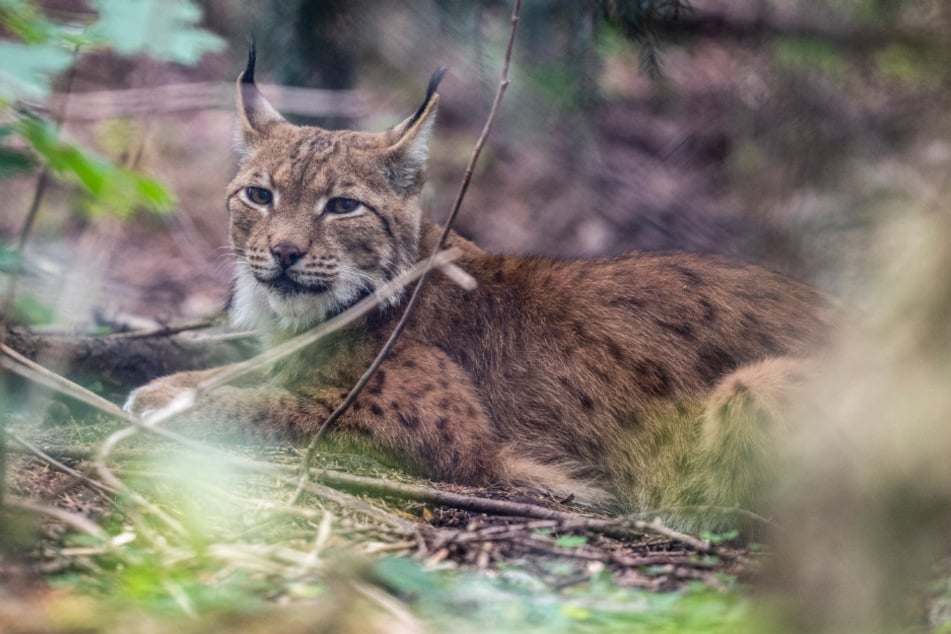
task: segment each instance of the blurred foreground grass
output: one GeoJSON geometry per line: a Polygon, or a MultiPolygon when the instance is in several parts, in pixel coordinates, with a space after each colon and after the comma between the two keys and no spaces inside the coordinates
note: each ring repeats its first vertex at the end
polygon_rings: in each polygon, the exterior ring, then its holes
{"type": "MultiPolygon", "coordinates": [[[[118,632],[329,631],[342,632],[491,631],[742,632],[750,626],[750,602],[743,587],[725,575],[721,592],[699,582],[685,584],[676,592],[657,593],[626,587],[600,562],[590,561],[580,569],[557,557],[517,559],[480,570],[431,557],[394,556],[389,553],[408,548],[405,540],[393,538],[388,528],[313,496],[294,509],[283,504],[291,489],[264,475],[243,473],[207,455],[196,455],[142,434],[118,449],[109,466],[132,490],[141,493],[175,520],[167,523],[123,493],[107,494],[55,470],[34,455],[17,454],[10,466],[10,493],[90,518],[104,533],[99,536],[10,508],[0,519],[3,557],[0,561],[0,632],[118,632]]],[[[61,404],[53,404],[45,421],[37,420],[38,406],[13,416],[11,434],[49,452],[70,448],[77,456],[88,455],[121,426],[95,415],[64,415],[61,404]]],[[[410,506],[386,510],[406,520],[433,517],[426,509],[410,506]]],[[[90,459],[60,458],[96,480],[90,459]]],[[[298,455],[285,449],[267,457],[276,463],[294,461],[298,455]]],[[[562,536],[558,542],[568,548],[584,544],[586,538],[562,536]]]]}

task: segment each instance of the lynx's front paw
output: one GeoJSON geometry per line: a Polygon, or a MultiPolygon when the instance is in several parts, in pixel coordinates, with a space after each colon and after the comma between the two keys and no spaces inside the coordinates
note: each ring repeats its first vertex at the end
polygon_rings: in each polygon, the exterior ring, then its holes
{"type": "Polygon", "coordinates": [[[181,390],[180,388],[174,388],[158,380],[138,388],[131,392],[123,406],[124,411],[142,416],[158,410],[170,403],[181,390]]]}
{"type": "Polygon", "coordinates": [[[143,416],[167,406],[179,395],[195,387],[200,383],[202,376],[197,372],[184,372],[155,379],[149,383],[132,391],[123,406],[125,411],[143,416]]]}

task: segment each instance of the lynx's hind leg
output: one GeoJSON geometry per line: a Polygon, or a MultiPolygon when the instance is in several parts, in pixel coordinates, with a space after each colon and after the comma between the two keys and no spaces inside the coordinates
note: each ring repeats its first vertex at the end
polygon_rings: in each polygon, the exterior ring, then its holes
{"type": "MultiPolygon", "coordinates": [[[[762,511],[763,494],[775,477],[774,471],[778,452],[796,395],[811,374],[811,362],[791,357],[776,357],[741,367],[725,377],[717,384],[707,400],[702,422],[698,470],[705,504],[717,508],[762,511]]],[[[736,517],[731,520],[725,516],[723,524],[735,526],[746,523],[736,517]]]]}

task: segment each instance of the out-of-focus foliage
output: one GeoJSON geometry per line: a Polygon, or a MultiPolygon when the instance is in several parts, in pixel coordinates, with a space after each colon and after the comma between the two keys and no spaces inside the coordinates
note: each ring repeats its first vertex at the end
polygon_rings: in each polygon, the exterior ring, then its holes
{"type": "Polygon", "coordinates": [[[0,56],[4,61],[0,71],[0,103],[7,104],[18,99],[42,99],[48,94],[52,78],[69,67],[75,59],[69,50],[61,46],[44,43],[29,43],[0,40],[0,56]]]}
{"type": "Polygon", "coordinates": [[[153,58],[189,65],[197,63],[203,54],[223,49],[226,43],[219,36],[196,26],[202,15],[201,9],[190,0],[140,0],[133,2],[126,0],[98,0],[94,5],[99,13],[99,18],[86,32],[94,41],[108,43],[114,51],[122,55],[145,54],[153,58]]]}
{"type": "MultiPolygon", "coordinates": [[[[56,179],[79,188],[84,193],[71,208],[89,215],[105,214],[125,218],[138,210],[162,212],[172,209],[176,202],[175,196],[159,181],[137,170],[118,165],[78,143],[62,138],[58,123],[35,104],[46,100],[53,91],[58,78],[72,67],[83,52],[110,49],[124,56],[145,55],[159,60],[195,64],[204,53],[224,48],[224,39],[196,26],[203,12],[192,0],[99,0],[91,5],[95,10],[88,22],[59,22],[49,18],[33,0],[0,0],[0,25],[16,39],[0,40],[0,136],[0,178],[21,175],[40,166],[56,179]]],[[[53,313],[32,297],[25,295],[6,303],[14,314],[0,317],[33,324],[49,322],[53,313]]],[[[38,184],[33,213],[43,192],[43,186],[38,184]]]]}
{"type": "Polygon", "coordinates": [[[42,99],[49,93],[53,79],[60,73],[70,67],[74,60],[73,49],[88,42],[79,27],[55,23],[48,19],[33,2],[26,0],[0,0],[0,23],[21,41],[0,40],[0,59],[4,60],[0,70],[0,106],[5,106],[18,99],[42,99]]]}
{"type": "Polygon", "coordinates": [[[0,126],[0,177],[29,170],[38,162],[48,167],[53,174],[65,181],[80,185],[88,195],[81,208],[92,213],[108,212],[123,217],[138,209],[164,211],[174,206],[174,196],[159,182],[135,171],[116,166],[80,145],[60,139],[56,124],[26,105],[27,100],[41,100],[49,95],[58,76],[72,66],[82,51],[110,48],[121,55],[143,55],[184,64],[195,64],[205,52],[219,50],[225,46],[222,38],[196,26],[202,11],[192,0],[152,0],[137,2],[118,0],[100,0],[93,5],[99,11],[89,24],[61,24],[47,18],[34,2],[27,0],[0,0],[0,23],[21,41],[0,40],[0,107],[12,122],[0,126]]]}
{"type": "Polygon", "coordinates": [[[8,124],[0,125],[0,178],[14,175],[32,169],[35,164],[34,156],[20,149],[4,145],[5,141],[11,136],[19,132],[14,125],[8,124]]]}
{"type": "Polygon", "coordinates": [[[584,631],[669,634],[740,634],[751,630],[748,600],[735,593],[716,594],[701,587],[679,593],[659,594],[617,587],[608,575],[594,576],[589,583],[560,592],[554,592],[538,577],[515,566],[490,579],[455,573],[435,574],[406,559],[391,559],[379,562],[374,569],[375,577],[385,588],[406,600],[416,613],[447,631],[481,631],[574,632],[584,631]]]}
{"type": "Polygon", "coordinates": [[[16,129],[53,173],[82,186],[90,195],[85,204],[85,209],[91,213],[110,212],[123,218],[139,207],[159,212],[169,208],[174,204],[174,197],[160,182],[137,172],[116,165],[98,157],[74,144],[58,138],[57,131],[49,121],[24,114],[17,120],[16,129]]]}

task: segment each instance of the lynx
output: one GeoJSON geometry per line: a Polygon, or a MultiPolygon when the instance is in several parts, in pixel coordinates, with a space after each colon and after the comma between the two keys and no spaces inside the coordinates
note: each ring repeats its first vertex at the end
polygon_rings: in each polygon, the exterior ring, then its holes
{"type": "MultiPolygon", "coordinates": [[[[702,505],[754,506],[765,477],[765,450],[776,422],[766,416],[778,408],[804,372],[803,362],[824,338],[834,314],[823,294],[775,273],[715,256],[637,254],[578,262],[491,255],[455,233],[447,244],[462,253],[457,263],[478,281],[471,292],[438,275],[429,280],[405,332],[358,400],[327,434],[327,446],[358,451],[427,478],[475,486],[505,483],[535,488],[623,512],[702,505]]],[[[288,123],[263,97],[254,82],[254,48],[236,86],[242,160],[227,193],[231,237],[237,258],[231,313],[235,325],[259,330],[273,343],[335,316],[432,252],[440,229],[422,217],[419,200],[442,72],[433,75],[423,102],[411,117],[385,132],[332,131],[288,123]]],[[[332,340],[325,340],[252,384],[226,386],[208,396],[185,420],[202,429],[222,429],[289,441],[307,440],[341,401],[372,360],[402,314],[404,292],[332,340]]],[[[205,372],[181,373],[158,379],[132,393],[127,408],[139,413],[156,408],[209,375],[205,372]]]]}

